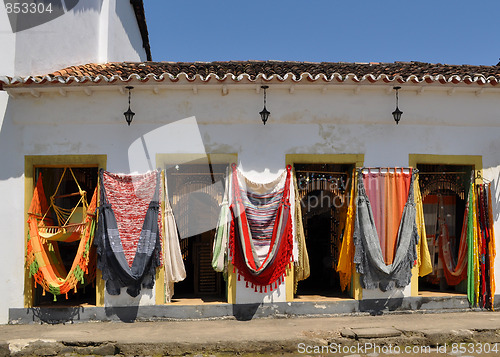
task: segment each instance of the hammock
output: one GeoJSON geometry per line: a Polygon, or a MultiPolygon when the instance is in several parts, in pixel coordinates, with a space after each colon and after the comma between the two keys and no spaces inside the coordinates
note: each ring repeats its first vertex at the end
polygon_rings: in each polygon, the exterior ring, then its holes
{"type": "MultiPolygon", "coordinates": [[[[93,280],[95,276],[95,270],[91,264],[95,263],[92,255],[96,252],[91,249],[95,227],[95,213],[97,202],[97,189],[95,190],[90,204],[86,208],[86,213],[82,228],[78,229],[78,237],[80,241],[77,252],[69,272],[65,269],[59,252],[57,240],[49,240],[40,234],[40,227],[44,227],[45,216],[41,212],[47,212],[48,208],[42,182],[42,177],[40,173],[28,213],[29,234],[27,243],[26,264],[30,277],[34,276],[35,284],[41,284],[45,295],[45,291],[52,293],[56,301],[56,295],[65,294],[72,290],[77,290],[78,286],[93,280]]],[[[73,238],[69,241],[74,241],[75,232],[72,232],[73,238]]],[[[59,229],[64,232],[64,226],[59,229]]],[[[53,226],[55,231],[58,227],[53,226]]]]}
{"type": "Polygon", "coordinates": [[[243,276],[248,286],[249,282],[256,292],[259,285],[261,292],[267,293],[268,286],[272,290],[277,288],[285,276],[287,266],[291,266],[293,258],[293,233],[289,199],[290,195],[291,166],[287,166],[286,172],[273,182],[266,184],[257,184],[245,179],[238,171],[235,164],[232,164],[232,195],[233,199],[230,206],[231,214],[229,241],[230,258],[234,267],[238,270],[238,279],[243,276]],[[252,191],[246,191],[249,185],[252,191]]]}
{"type": "Polygon", "coordinates": [[[417,258],[416,248],[419,238],[415,219],[416,215],[413,186],[414,173],[411,177],[408,198],[404,208],[398,230],[396,251],[392,264],[386,266],[374,220],[370,202],[366,194],[363,176],[359,171],[358,178],[358,187],[357,208],[353,238],[355,249],[354,262],[358,271],[361,275],[361,284],[363,288],[368,289],[379,288],[383,291],[406,287],[411,282],[411,270],[417,258]]]}
{"type": "Polygon", "coordinates": [[[97,266],[102,272],[108,293],[112,295],[119,295],[122,287],[127,287],[127,293],[134,298],[140,294],[141,286],[152,289],[154,285],[155,270],[161,263],[161,245],[159,231],[159,208],[160,172],[155,171],[142,175],[119,175],[100,170],[101,192],[101,204],[99,208],[98,230],[96,240],[98,258],[97,266]]]}
{"type": "Polygon", "coordinates": [[[494,261],[496,255],[493,222],[491,191],[491,184],[479,184],[475,186],[472,202],[474,209],[474,214],[469,216],[469,221],[472,221],[472,233],[468,235],[469,244],[469,258],[471,262],[468,266],[468,298],[472,306],[476,306],[493,310],[494,306],[495,283],[494,278],[494,261]]]}
{"type": "Polygon", "coordinates": [[[82,190],[71,168],[65,168],[62,174],[54,194],[50,198],[50,204],[39,221],[38,229],[40,237],[48,240],[70,242],[79,240],[86,227],[85,219],[85,215],[88,208],[88,204],[86,198],[86,191],[82,190]],[[78,192],[61,195],[57,195],[62,182],[68,169],[71,174],[78,188],[78,192]],[[80,195],[80,198],[75,206],[71,209],[67,209],[56,205],[56,199],[72,197],[80,195]],[[52,221],[46,217],[51,210],[56,214],[58,226],[45,224],[52,221]]]}
{"type": "MultiPolygon", "coordinates": [[[[467,277],[467,253],[468,249],[467,242],[467,224],[469,212],[469,205],[467,201],[464,216],[459,246],[458,257],[456,264],[453,260],[451,249],[451,241],[447,224],[443,215],[443,208],[440,208],[439,223],[440,223],[439,242],[439,256],[443,263],[443,271],[448,285],[457,285],[467,277]]],[[[442,195],[439,198],[439,206],[444,207],[442,195]]]]}

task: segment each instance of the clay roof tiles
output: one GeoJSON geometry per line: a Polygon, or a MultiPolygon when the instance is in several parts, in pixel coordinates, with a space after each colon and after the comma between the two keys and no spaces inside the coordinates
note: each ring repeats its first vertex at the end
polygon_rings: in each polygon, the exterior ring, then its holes
{"type": "Polygon", "coordinates": [[[167,80],[176,81],[183,77],[190,81],[198,79],[205,81],[215,79],[221,81],[228,79],[239,81],[245,78],[251,81],[276,79],[282,81],[290,78],[295,81],[306,80],[313,81],[330,81],[335,80],[343,82],[349,79],[355,82],[367,81],[372,82],[382,81],[387,82],[396,81],[400,83],[410,82],[415,83],[423,82],[428,83],[472,83],[497,85],[500,80],[500,66],[447,65],[418,62],[370,63],[324,62],[319,63],[307,62],[279,61],[229,61],[225,62],[126,62],[99,64],[94,63],[69,67],[49,74],[24,78],[4,78],[0,80],[7,86],[52,82],[62,83],[83,82],[109,82],[137,80],[146,81],[152,79],[159,81],[167,80]]]}

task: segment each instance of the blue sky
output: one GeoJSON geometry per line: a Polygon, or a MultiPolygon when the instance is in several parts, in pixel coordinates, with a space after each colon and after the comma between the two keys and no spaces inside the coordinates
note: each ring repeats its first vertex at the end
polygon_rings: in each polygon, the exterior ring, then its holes
{"type": "Polygon", "coordinates": [[[144,0],[153,61],[277,60],[323,62],[379,62],[412,61],[453,64],[494,65],[500,61],[500,23],[498,19],[500,0],[420,0],[416,1],[400,0],[347,1],[325,0],[254,0],[250,1],[232,0],[144,0]]]}

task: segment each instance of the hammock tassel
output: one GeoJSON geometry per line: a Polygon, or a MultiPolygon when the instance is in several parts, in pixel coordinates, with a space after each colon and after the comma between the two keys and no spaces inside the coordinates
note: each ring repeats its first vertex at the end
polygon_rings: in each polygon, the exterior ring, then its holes
{"type": "MultiPolygon", "coordinates": [[[[42,296],[45,296],[45,289],[43,289],[42,292],[42,296]]],[[[35,289],[36,287],[36,282],[35,284],[35,289]]]]}
{"type": "Polygon", "coordinates": [[[248,281],[246,281],[246,288],[250,287],[249,286],[248,281]]]}
{"type": "Polygon", "coordinates": [[[57,302],[57,298],[55,294],[53,294],[53,298],[54,296],[53,301],[53,302],[57,302]]]}
{"type": "Polygon", "coordinates": [[[75,295],[77,292],[77,288],[75,285],[74,290],[75,295]]]}
{"type": "Polygon", "coordinates": [[[266,294],[267,292],[267,286],[265,286],[264,291],[266,294]]]}
{"type": "Polygon", "coordinates": [[[68,293],[66,291],[65,297],[67,301],[68,298],[68,293]]]}

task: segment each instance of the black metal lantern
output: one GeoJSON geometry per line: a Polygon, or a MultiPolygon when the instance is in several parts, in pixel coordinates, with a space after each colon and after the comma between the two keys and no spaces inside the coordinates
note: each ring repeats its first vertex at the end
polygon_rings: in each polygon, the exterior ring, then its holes
{"type": "Polygon", "coordinates": [[[263,122],[264,126],[265,125],[269,117],[270,113],[266,108],[266,90],[270,87],[265,85],[260,87],[264,90],[264,107],[262,111],[260,112],[259,113],[263,122]]]}
{"type": "Polygon", "coordinates": [[[130,126],[131,123],[135,114],[133,111],[132,112],[130,107],[131,89],[135,88],[132,86],[131,86],[126,86],[128,87],[124,87],[129,90],[128,97],[128,105],[129,103],[128,109],[124,114],[128,126],[130,126]]]}
{"type": "Polygon", "coordinates": [[[392,88],[396,91],[396,107],[395,111],[392,112],[393,117],[396,122],[396,124],[398,124],[400,120],[403,113],[398,107],[398,92],[401,87],[397,86],[392,88]]]}

